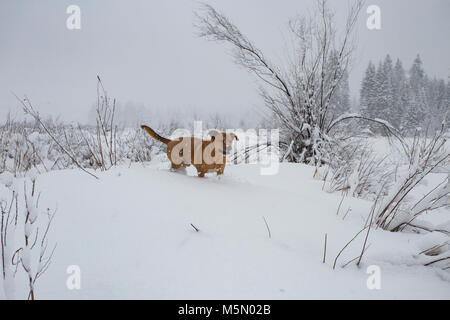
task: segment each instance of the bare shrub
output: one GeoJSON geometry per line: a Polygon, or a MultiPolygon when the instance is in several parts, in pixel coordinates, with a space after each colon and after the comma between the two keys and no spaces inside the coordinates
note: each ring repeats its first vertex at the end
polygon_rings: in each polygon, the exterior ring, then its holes
{"type": "Polygon", "coordinates": [[[21,176],[24,172],[29,170],[32,168],[36,169],[39,173],[48,171],[48,162],[46,161],[49,157],[48,153],[50,149],[43,149],[40,140],[42,137],[34,125],[26,122],[15,122],[8,116],[6,122],[0,126],[0,173],[6,171],[13,173],[14,176],[21,176]]]}
{"type": "Polygon", "coordinates": [[[382,181],[391,180],[392,173],[387,169],[386,157],[380,158],[368,144],[367,139],[345,139],[341,140],[334,140],[337,142],[329,145],[329,149],[328,156],[333,157],[333,161],[329,161],[329,164],[322,168],[315,169],[321,173],[321,177],[324,181],[329,192],[334,192],[339,191],[346,195],[367,199],[373,199],[379,190],[382,181]]]}
{"type": "Polygon", "coordinates": [[[425,195],[418,200],[410,196],[411,192],[431,173],[439,169],[448,173],[450,172],[450,155],[449,150],[445,146],[447,139],[443,124],[440,131],[436,132],[431,138],[428,138],[426,133],[421,136],[417,133],[412,142],[406,147],[408,163],[406,167],[403,171],[399,170],[399,176],[397,184],[391,189],[389,194],[381,202],[377,209],[376,218],[376,223],[378,227],[388,230],[395,231],[403,230],[406,226],[411,225],[412,221],[422,214],[428,212],[445,207],[450,207],[450,202],[449,197],[450,191],[450,187],[448,175],[444,180],[433,188],[425,195]]]}
{"type": "Polygon", "coordinates": [[[115,99],[111,100],[102,84],[100,77],[97,77],[97,96],[96,119],[96,123],[94,135],[87,133],[78,125],[79,132],[82,137],[91,160],[91,165],[95,168],[100,168],[103,172],[114,166],[116,166],[121,159],[120,149],[118,152],[118,129],[115,120],[116,104],[115,99]]]}
{"type": "Polygon", "coordinates": [[[44,212],[40,212],[39,203],[40,194],[37,192],[36,185],[35,170],[31,170],[29,174],[31,177],[31,183],[26,177],[23,188],[23,195],[17,190],[18,186],[17,180],[11,176],[6,182],[8,186],[0,183],[0,188],[5,188],[2,191],[3,197],[6,193],[10,195],[10,199],[0,199],[1,221],[0,219],[1,253],[3,287],[6,297],[11,299],[15,298],[15,278],[20,266],[25,271],[28,287],[28,299],[34,300],[36,291],[36,282],[49,268],[56,246],[56,244],[50,251],[48,236],[50,227],[54,218],[54,214],[48,209],[44,212]]]}
{"type": "Polygon", "coordinates": [[[55,213],[47,213],[48,220],[44,224],[40,223],[43,228],[40,233],[39,225],[40,219],[43,215],[39,211],[39,196],[36,191],[36,180],[32,177],[32,182],[31,191],[27,193],[26,182],[24,186],[25,211],[24,224],[24,245],[16,251],[15,255],[16,263],[20,263],[28,277],[29,292],[28,299],[35,300],[35,288],[36,282],[46,271],[49,267],[56,247],[56,243],[48,255],[48,232],[54,217],[55,213]],[[37,254],[37,261],[33,261],[34,255],[34,250],[37,254]]]}
{"type": "Polygon", "coordinates": [[[11,191],[10,195],[10,199],[0,199],[1,220],[0,225],[1,262],[2,269],[3,289],[7,298],[11,299],[14,298],[14,292],[13,279],[15,272],[12,263],[11,263],[14,250],[14,230],[17,226],[18,214],[17,193],[11,191]]]}
{"type": "MultiPolygon", "coordinates": [[[[29,114],[35,123],[14,121],[9,118],[0,128],[0,172],[8,171],[16,175],[21,175],[32,167],[40,173],[52,170],[77,167],[92,176],[98,178],[90,169],[105,171],[126,161],[135,162],[151,161],[153,151],[160,152],[162,147],[146,136],[138,126],[132,129],[119,127],[115,119],[116,113],[115,100],[110,98],[104,88],[100,78],[98,77],[97,91],[96,122],[95,126],[65,124],[51,119],[44,120],[27,97],[22,99],[16,96],[27,116],[29,114]]],[[[168,134],[171,128],[176,128],[176,124],[172,123],[167,126],[161,126],[155,127],[161,132],[168,134]]]]}

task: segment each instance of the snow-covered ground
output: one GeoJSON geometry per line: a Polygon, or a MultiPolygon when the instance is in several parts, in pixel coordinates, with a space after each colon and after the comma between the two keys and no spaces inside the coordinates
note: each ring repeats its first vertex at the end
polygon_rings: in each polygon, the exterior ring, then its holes
{"type": "MultiPolygon", "coordinates": [[[[339,193],[332,194],[322,191],[322,182],[313,178],[314,168],[297,164],[281,164],[279,173],[271,176],[261,176],[258,165],[245,164],[227,167],[222,177],[209,176],[204,179],[197,178],[189,168],[186,174],[168,171],[168,163],[155,160],[144,165],[120,166],[98,174],[101,179],[97,180],[78,170],[61,170],[38,175],[37,188],[41,193],[40,208],[58,208],[49,236],[50,243],[58,242],[50,269],[36,282],[36,298],[79,299],[132,299],[326,299],[330,298],[355,299],[416,299],[450,299],[450,272],[436,267],[422,265],[433,258],[418,254],[439,240],[440,234],[393,233],[380,230],[371,230],[368,241],[369,247],[359,268],[352,262],[342,269],[342,265],[360,255],[365,232],[348,246],[338,260],[336,269],[331,268],[336,255],[362,227],[370,209],[371,202],[348,197],[344,199],[338,215],[337,210],[341,197],[339,193]],[[66,283],[68,278],[67,268],[72,265],[79,266],[81,273],[81,289],[68,290],[66,283]],[[367,269],[371,264],[380,267],[380,289],[369,289],[367,285],[367,269]],[[325,232],[327,236],[326,264],[322,264],[325,232]],[[270,238],[264,219],[270,228],[270,238]],[[200,230],[195,231],[191,223],[200,230]]],[[[16,298],[27,298],[25,272],[18,272],[15,280],[16,298]]]]}

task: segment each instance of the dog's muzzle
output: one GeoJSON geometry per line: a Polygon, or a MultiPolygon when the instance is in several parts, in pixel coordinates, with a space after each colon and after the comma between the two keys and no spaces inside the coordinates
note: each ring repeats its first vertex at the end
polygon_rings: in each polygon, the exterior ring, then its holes
{"type": "Polygon", "coordinates": [[[232,147],[230,146],[226,146],[226,149],[225,150],[221,149],[218,149],[219,152],[226,156],[226,155],[230,155],[232,150],[232,147]]]}

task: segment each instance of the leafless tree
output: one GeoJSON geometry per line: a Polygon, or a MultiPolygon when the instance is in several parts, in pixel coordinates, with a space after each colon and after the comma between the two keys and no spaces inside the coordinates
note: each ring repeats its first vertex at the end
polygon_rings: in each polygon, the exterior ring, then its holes
{"type": "Polygon", "coordinates": [[[350,6],[346,22],[341,33],[335,24],[334,13],[330,9],[326,0],[317,0],[316,10],[313,15],[306,17],[298,17],[289,21],[289,30],[293,40],[292,58],[287,59],[286,67],[273,64],[254,43],[247,38],[227,17],[215,10],[212,6],[205,4],[197,14],[199,35],[209,40],[231,44],[234,61],[248,70],[260,80],[259,92],[265,103],[274,116],[282,131],[280,142],[281,148],[290,153],[285,156],[288,161],[318,163],[322,161],[321,151],[323,143],[328,141],[327,129],[335,119],[329,113],[331,100],[349,67],[355,47],[354,42],[354,30],[358,15],[363,5],[363,0],[357,0],[350,6]]]}

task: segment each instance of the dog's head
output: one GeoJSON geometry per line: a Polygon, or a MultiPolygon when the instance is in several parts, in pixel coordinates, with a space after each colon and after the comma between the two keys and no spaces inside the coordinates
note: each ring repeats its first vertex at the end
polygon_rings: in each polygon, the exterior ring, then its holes
{"type": "Polygon", "coordinates": [[[215,143],[217,143],[221,145],[219,149],[219,150],[223,155],[227,155],[231,150],[231,147],[234,139],[239,140],[237,136],[233,133],[230,133],[220,132],[216,130],[211,130],[207,133],[211,136],[211,141],[215,143]]]}

